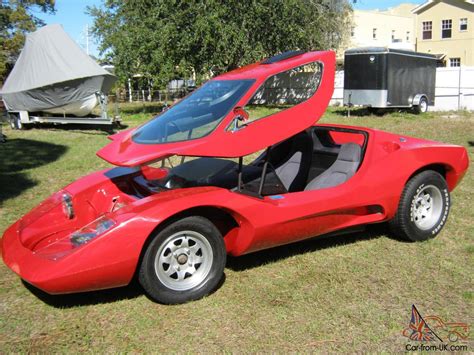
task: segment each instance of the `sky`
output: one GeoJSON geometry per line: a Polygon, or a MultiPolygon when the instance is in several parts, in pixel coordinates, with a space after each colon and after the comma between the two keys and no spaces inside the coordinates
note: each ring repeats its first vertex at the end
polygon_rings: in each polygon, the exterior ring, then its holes
{"type": "MultiPolygon", "coordinates": [[[[67,33],[86,50],[86,25],[91,26],[93,22],[91,17],[85,13],[87,6],[101,6],[102,0],[56,0],[56,13],[53,15],[38,13],[34,14],[42,19],[48,24],[53,24],[57,23],[61,24],[67,33]]],[[[355,9],[367,10],[374,9],[384,9],[396,6],[401,3],[406,2],[417,4],[423,3],[425,0],[408,0],[404,1],[396,0],[356,0],[356,3],[353,5],[355,9]]],[[[97,44],[91,36],[89,42],[89,54],[99,57],[99,53],[97,44]]]]}
{"type": "Polygon", "coordinates": [[[364,10],[378,9],[381,10],[386,9],[390,7],[394,7],[402,3],[407,3],[420,4],[426,1],[424,0],[407,0],[403,1],[397,0],[356,0],[356,3],[352,5],[355,9],[364,10]]]}
{"type": "MultiPolygon", "coordinates": [[[[79,44],[86,50],[86,39],[85,41],[86,25],[91,26],[93,22],[92,18],[85,13],[87,6],[100,6],[103,2],[100,0],[56,0],[56,13],[52,15],[40,13],[35,13],[36,16],[43,20],[47,24],[61,24],[66,32],[79,44]]],[[[97,45],[91,35],[89,43],[89,54],[93,55],[97,57],[99,53],[97,45]]]]}

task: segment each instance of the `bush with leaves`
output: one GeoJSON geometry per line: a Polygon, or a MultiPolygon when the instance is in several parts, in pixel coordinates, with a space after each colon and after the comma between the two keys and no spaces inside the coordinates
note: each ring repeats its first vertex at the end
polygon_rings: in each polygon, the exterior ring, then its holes
{"type": "Polygon", "coordinates": [[[55,0],[2,0],[0,6],[0,82],[3,83],[19,55],[24,44],[26,34],[35,30],[39,26],[44,25],[44,22],[34,15],[33,13],[38,10],[45,13],[54,13],[55,9],[55,0]]]}
{"type": "Polygon", "coordinates": [[[152,82],[154,87],[163,87],[170,79],[188,77],[195,73],[198,82],[214,75],[283,51],[297,49],[308,50],[337,48],[349,32],[351,7],[347,0],[223,0],[132,0],[128,1],[114,0],[105,0],[102,7],[92,7],[87,9],[94,19],[93,33],[101,43],[100,49],[115,65],[117,74],[123,81],[135,74],[143,75],[152,82]]]}

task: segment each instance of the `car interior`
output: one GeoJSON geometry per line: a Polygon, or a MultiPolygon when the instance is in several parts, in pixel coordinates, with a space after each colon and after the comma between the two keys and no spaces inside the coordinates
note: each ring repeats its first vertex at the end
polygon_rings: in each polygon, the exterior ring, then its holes
{"type": "Polygon", "coordinates": [[[337,186],[349,180],[357,171],[362,161],[367,141],[367,132],[333,127],[319,126],[303,131],[275,145],[261,154],[249,164],[242,166],[239,187],[239,164],[233,160],[205,157],[189,160],[169,169],[168,174],[164,178],[156,180],[148,180],[142,175],[136,176],[133,180],[134,187],[139,194],[146,195],[169,189],[202,186],[216,186],[253,195],[271,195],[302,191],[317,190],[337,186]],[[262,185],[262,176],[265,177],[262,185]]]}

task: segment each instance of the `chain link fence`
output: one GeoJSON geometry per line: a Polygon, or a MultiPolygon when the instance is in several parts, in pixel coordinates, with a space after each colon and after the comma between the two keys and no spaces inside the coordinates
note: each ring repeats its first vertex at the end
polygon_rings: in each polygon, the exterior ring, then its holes
{"type": "Polygon", "coordinates": [[[120,103],[131,102],[172,102],[181,99],[194,90],[195,87],[191,88],[187,88],[156,90],[145,89],[139,90],[118,90],[116,93],[109,95],[109,102],[114,102],[116,101],[120,103]]]}

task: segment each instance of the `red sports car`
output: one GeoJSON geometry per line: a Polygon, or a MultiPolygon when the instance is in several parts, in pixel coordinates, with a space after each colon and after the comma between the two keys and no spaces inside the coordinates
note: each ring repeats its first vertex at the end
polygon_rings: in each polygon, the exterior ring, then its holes
{"type": "Polygon", "coordinates": [[[335,54],[329,51],[316,52],[288,52],[216,77],[178,103],[143,125],[111,136],[112,142],[98,152],[98,156],[117,166],[79,179],[50,197],[11,226],[3,235],[2,250],[4,262],[25,281],[51,294],[72,293],[127,285],[136,274],[148,296],[159,302],[173,304],[201,298],[216,288],[223,275],[227,253],[236,256],[366,224],[388,222],[397,236],[413,241],[421,241],[435,237],[446,223],[450,206],[450,192],[460,182],[468,167],[468,155],[463,147],[403,136],[366,128],[335,125],[315,125],[326,109],[333,91],[335,54]]]}

